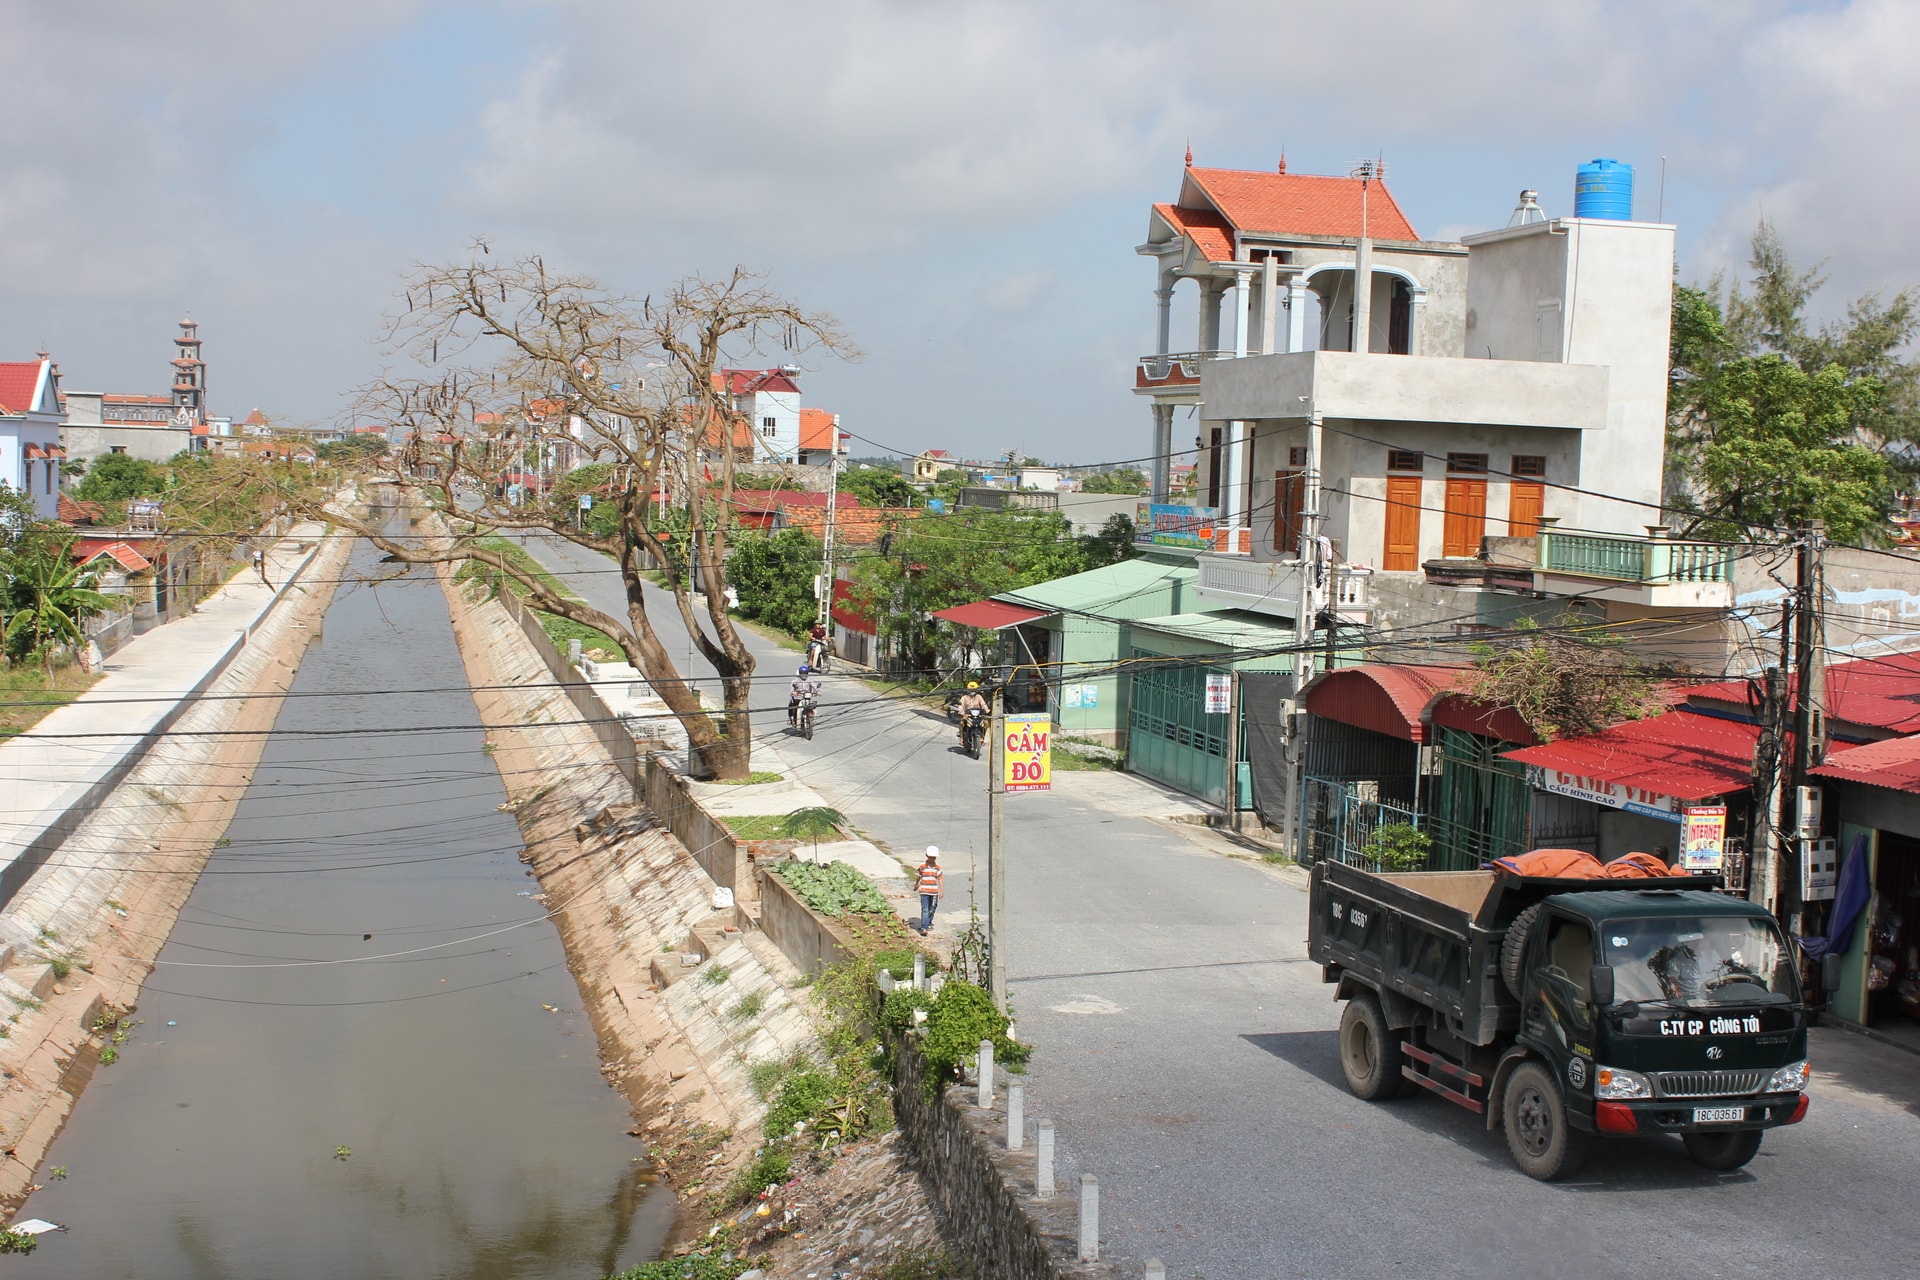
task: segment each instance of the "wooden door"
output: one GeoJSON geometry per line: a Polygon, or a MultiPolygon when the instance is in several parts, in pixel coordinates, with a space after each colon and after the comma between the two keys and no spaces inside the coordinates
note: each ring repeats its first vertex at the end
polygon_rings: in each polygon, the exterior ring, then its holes
{"type": "Polygon", "coordinates": [[[1387,571],[1409,572],[1418,570],[1421,514],[1421,477],[1417,475],[1391,475],[1386,478],[1385,544],[1382,568],[1387,571]]]}
{"type": "Polygon", "coordinates": [[[1304,507],[1305,475],[1302,471],[1291,470],[1275,472],[1273,540],[1273,550],[1288,558],[1297,553],[1301,531],[1301,520],[1304,507]]]}
{"type": "Polygon", "coordinates": [[[1449,477],[1446,481],[1443,534],[1443,555],[1447,557],[1477,557],[1485,531],[1486,480],[1449,477]]]}
{"type": "Polygon", "coordinates": [[[1508,531],[1511,537],[1530,537],[1537,535],[1544,505],[1544,485],[1540,483],[1517,481],[1510,483],[1508,531]]]}

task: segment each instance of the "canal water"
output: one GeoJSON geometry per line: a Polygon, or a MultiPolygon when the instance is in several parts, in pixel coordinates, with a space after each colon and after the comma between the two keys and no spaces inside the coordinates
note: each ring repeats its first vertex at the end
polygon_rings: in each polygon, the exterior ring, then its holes
{"type": "Polygon", "coordinates": [[[546,1277],[593,1278],[653,1257],[670,1224],[673,1195],[651,1181],[624,1102],[600,1075],[595,1037],[534,882],[517,858],[522,846],[470,692],[439,585],[424,571],[368,586],[357,578],[398,572],[363,543],[281,710],[254,780],[159,958],[118,1061],[98,1069],[35,1179],[43,1185],[20,1213],[67,1226],[7,1269],[43,1277],[546,1277]]]}

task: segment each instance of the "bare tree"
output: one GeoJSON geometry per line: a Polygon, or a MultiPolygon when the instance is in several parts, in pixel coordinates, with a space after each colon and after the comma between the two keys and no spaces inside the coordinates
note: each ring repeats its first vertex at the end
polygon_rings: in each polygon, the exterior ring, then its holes
{"type": "Polygon", "coordinates": [[[385,324],[388,353],[425,372],[418,377],[386,373],[361,388],[357,409],[400,429],[402,482],[435,492],[450,521],[451,543],[437,548],[395,538],[333,507],[324,513],[406,563],[480,562],[520,584],[534,607],[607,633],[651,684],[688,733],[695,766],[723,779],[748,776],[751,750],[749,700],[754,662],[726,610],[725,585],[737,453],[759,441],[721,377],[724,366],[778,351],[783,364],[813,352],[857,359],[857,353],[832,316],[804,311],[741,268],[723,280],[684,278],[659,298],[618,296],[587,277],[550,272],[538,255],[497,261],[483,241],[466,264],[418,268],[406,278],[402,302],[385,324]],[[546,533],[615,558],[625,586],[626,617],[618,618],[561,593],[484,542],[493,536],[528,531],[546,533]],[[723,713],[709,713],[657,634],[643,591],[643,570],[659,568],[683,625],[720,677],[723,713]],[[595,504],[613,508],[583,523],[528,472],[533,460],[557,453],[573,464],[609,464],[595,504]],[[696,602],[692,569],[704,594],[704,609],[696,602]]]}

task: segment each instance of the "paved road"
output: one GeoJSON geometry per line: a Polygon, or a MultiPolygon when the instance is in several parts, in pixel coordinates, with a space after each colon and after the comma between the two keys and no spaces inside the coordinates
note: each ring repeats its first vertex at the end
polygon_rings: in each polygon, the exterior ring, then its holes
{"type": "MultiPolygon", "coordinates": [[[[1472,1115],[1434,1099],[1362,1104],[1341,1086],[1333,1040],[1338,1011],[1304,954],[1305,897],[1299,876],[1226,855],[1233,847],[1211,833],[1126,815],[1153,810],[1148,783],[1112,775],[1066,774],[1053,794],[1008,798],[1011,984],[1021,1035],[1038,1046],[1028,1112],[1057,1120],[1064,1175],[1099,1175],[1108,1254],[1136,1262],[1158,1255],[1176,1280],[1283,1277],[1476,1276],[1689,1277],[1910,1275],[1909,1190],[1920,1140],[1920,1059],[1839,1031],[1815,1032],[1816,1102],[1804,1125],[1772,1134],[1749,1170],[1719,1176],[1693,1166],[1673,1139],[1640,1139],[1606,1145],[1576,1182],[1549,1187],[1514,1171],[1502,1140],[1472,1115]]],[[[985,847],[982,766],[949,749],[950,728],[877,698],[869,687],[833,679],[816,740],[780,744],[797,773],[875,836],[906,852],[931,840],[957,851],[985,847]]],[[[618,602],[618,581],[573,548],[534,548],[589,600],[618,602]]],[[[790,656],[756,640],[764,671],[783,690],[790,656]]],[[[756,718],[758,732],[780,732],[781,710],[756,718]]]]}

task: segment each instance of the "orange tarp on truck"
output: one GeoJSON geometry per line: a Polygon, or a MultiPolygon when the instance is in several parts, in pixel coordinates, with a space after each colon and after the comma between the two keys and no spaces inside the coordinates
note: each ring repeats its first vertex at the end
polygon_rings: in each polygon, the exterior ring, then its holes
{"type": "Polygon", "coordinates": [[[1497,864],[1522,876],[1565,879],[1652,878],[1688,874],[1683,871],[1670,871],[1664,863],[1650,853],[1630,853],[1603,865],[1594,854],[1584,850],[1548,848],[1497,860],[1497,864]]]}

